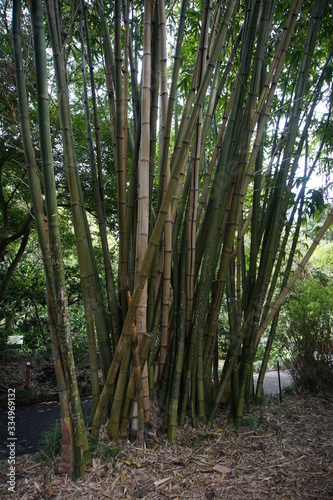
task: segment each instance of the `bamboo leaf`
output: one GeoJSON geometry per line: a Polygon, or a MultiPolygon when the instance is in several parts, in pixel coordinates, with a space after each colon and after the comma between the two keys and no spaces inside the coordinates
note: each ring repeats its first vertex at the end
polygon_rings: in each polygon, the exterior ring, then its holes
{"type": "Polygon", "coordinates": [[[213,468],[214,471],[223,474],[227,474],[233,471],[228,467],[220,464],[216,464],[213,468]]]}

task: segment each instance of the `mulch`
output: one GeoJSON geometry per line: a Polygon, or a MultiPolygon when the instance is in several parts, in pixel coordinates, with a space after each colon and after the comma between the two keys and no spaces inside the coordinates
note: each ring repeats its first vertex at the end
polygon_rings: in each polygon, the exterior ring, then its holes
{"type": "MultiPolygon", "coordinates": [[[[183,428],[178,430],[176,444],[169,445],[165,436],[159,432],[161,417],[157,408],[153,405],[150,428],[145,449],[139,449],[131,442],[109,443],[105,428],[102,429],[99,450],[103,449],[104,457],[97,452],[83,479],[73,482],[70,477],[55,475],[55,465],[47,466],[40,461],[37,455],[25,455],[16,459],[16,492],[9,498],[26,499],[130,499],[142,498],[149,499],[287,499],[333,499],[333,397],[329,395],[310,396],[287,393],[281,404],[277,396],[265,398],[262,405],[253,407],[250,414],[245,418],[243,427],[235,429],[226,410],[221,409],[210,432],[206,432],[204,422],[199,422],[198,429],[193,429],[188,420],[183,428]],[[115,458],[105,459],[109,449],[111,455],[116,445],[120,450],[115,458]]],[[[6,498],[6,460],[0,463],[0,498],[6,498]]]]}

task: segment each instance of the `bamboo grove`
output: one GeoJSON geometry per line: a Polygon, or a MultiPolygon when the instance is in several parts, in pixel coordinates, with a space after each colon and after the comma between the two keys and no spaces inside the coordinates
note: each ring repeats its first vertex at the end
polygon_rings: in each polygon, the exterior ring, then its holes
{"type": "Polygon", "coordinates": [[[332,44],[329,30],[331,12],[326,0],[167,1],[163,0],[67,1],[13,0],[12,30],[21,130],[33,210],[45,270],[50,329],[61,404],[63,443],[61,470],[70,470],[73,450],[74,478],[82,476],[90,455],[77,385],[69,324],[58,208],[54,134],[61,149],[80,273],[92,386],[92,437],[97,440],[105,411],[111,441],[133,434],[141,447],[149,424],[151,402],[158,402],[163,426],[171,443],[176,440],[177,429],[189,416],[194,427],[201,418],[210,429],[221,402],[230,402],[236,426],[241,424],[248,402],[253,399],[252,368],[257,349],[265,331],[267,344],[255,397],[261,398],[263,377],[276,329],[280,306],[333,219],[332,210],[303,259],[295,259],[305,207],[309,200],[308,182],[330,153],[332,44]],[[83,170],[73,128],[73,84],[81,90],[81,112],[85,122],[85,158],[90,170],[89,191],[93,199],[93,217],[98,229],[104,268],[99,268],[94,249],[86,203],[87,189],[82,182],[83,170]],[[32,131],[22,55],[21,18],[30,14],[33,41],[39,132],[32,131]],[[111,221],[106,188],[112,182],[117,193],[111,221]],[[227,347],[222,371],[218,372],[219,345],[222,340],[227,347]],[[51,98],[57,102],[56,128],[51,130],[50,117],[51,98]],[[112,258],[109,246],[111,227],[117,241],[118,257],[112,258]],[[228,316],[228,329],[221,328],[220,316],[223,309],[228,316]],[[103,165],[106,147],[111,158],[112,172],[103,165]],[[100,367],[103,375],[102,386],[97,373],[100,367]]]}

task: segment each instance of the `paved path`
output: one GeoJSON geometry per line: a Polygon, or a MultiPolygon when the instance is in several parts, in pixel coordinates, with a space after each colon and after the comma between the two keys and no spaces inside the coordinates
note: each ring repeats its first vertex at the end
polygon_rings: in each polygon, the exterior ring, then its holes
{"type": "MultiPolygon", "coordinates": [[[[278,374],[277,370],[266,371],[264,382],[264,393],[267,395],[273,395],[279,393],[278,374]]],[[[280,371],[281,387],[285,388],[293,384],[293,380],[291,374],[286,370],[282,370],[284,371],[280,371]]],[[[256,372],[254,375],[254,379],[255,387],[257,381],[258,375],[256,372]]]]}
{"type": "MultiPolygon", "coordinates": [[[[36,452],[38,448],[38,444],[43,438],[45,433],[54,427],[55,423],[60,421],[60,414],[59,403],[55,402],[47,402],[36,404],[16,407],[15,414],[16,451],[16,455],[36,452]]],[[[7,428],[7,409],[0,409],[0,459],[7,455],[7,439],[8,435],[7,428]]],[[[278,379],[278,371],[270,371],[266,373],[264,384],[264,390],[265,394],[275,394],[279,392],[278,379]]],[[[286,387],[292,385],[292,378],[288,371],[281,371],[281,386],[286,387]]],[[[91,405],[91,398],[85,398],[82,402],[84,412],[89,412],[91,405]]],[[[255,373],[254,380],[256,385],[257,376],[255,373]]]]}
{"type": "MultiPolygon", "coordinates": [[[[59,403],[54,400],[49,402],[19,406],[15,407],[15,419],[16,455],[28,453],[35,453],[38,449],[38,444],[44,437],[46,432],[51,430],[55,425],[57,421],[60,426],[60,410],[59,403]]],[[[7,439],[8,435],[7,428],[7,409],[0,409],[0,459],[7,455],[7,439]]],[[[91,398],[84,398],[82,401],[83,411],[86,412],[91,408],[91,398]]]]}

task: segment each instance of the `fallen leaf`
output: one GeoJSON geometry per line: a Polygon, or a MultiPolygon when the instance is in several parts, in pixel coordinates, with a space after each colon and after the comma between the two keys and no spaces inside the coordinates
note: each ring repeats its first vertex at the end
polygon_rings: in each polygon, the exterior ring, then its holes
{"type": "Polygon", "coordinates": [[[214,471],[222,474],[226,474],[231,472],[231,469],[223,465],[217,464],[213,467],[213,469],[214,471]]]}
{"type": "Polygon", "coordinates": [[[41,493],[42,493],[40,488],[38,484],[37,485],[36,481],[34,481],[34,485],[38,492],[41,493]]]}
{"type": "Polygon", "coordinates": [[[154,484],[155,487],[158,487],[162,485],[172,479],[170,478],[172,477],[168,477],[163,479],[157,480],[155,481],[154,484]]]}
{"type": "Polygon", "coordinates": [[[250,437],[248,438],[254,439],[269,438],[273,436],[273,434],[271,433],[268,434],[256,435],[247,436],[250,437]]]}
{"type": "Polygon", "coordinates": [[[124,463],[129,466],[133,465],[137,467],[137,468],[141,468],[143,466],[138,462],[132,462],[127,459],[123,460],[124,463]]]}

